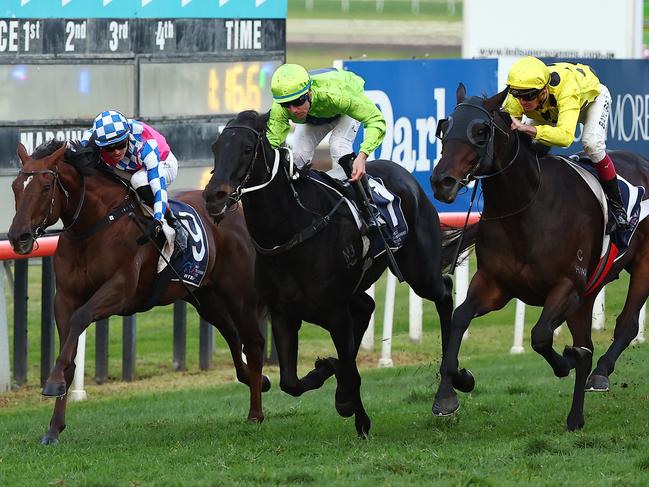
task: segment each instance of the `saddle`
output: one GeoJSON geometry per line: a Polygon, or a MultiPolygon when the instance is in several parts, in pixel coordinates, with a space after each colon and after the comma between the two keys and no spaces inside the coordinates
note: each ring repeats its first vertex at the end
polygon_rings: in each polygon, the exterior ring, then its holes
{"type": "MultiPolygon", "coordinates": [[[[645,188],[641,186],[634,186],[618,174],[617,181],[622,201],[626,208],[629,222],[629,228],[625,230],[603,235],[602,249],[599,262],[594,272],[589,276],[585,294],[592,292],[605,277],[614,262],[621,258],[628,249],[639,223],[649,214],[649,200],[643,200],[645,188]]],[[[578,173],[598,200],[602,209],[605,226],[610,215],[607,200],[596,172],[590,159],[580,154],[576,154],[569,157],[556,156],[578,173]]]]}

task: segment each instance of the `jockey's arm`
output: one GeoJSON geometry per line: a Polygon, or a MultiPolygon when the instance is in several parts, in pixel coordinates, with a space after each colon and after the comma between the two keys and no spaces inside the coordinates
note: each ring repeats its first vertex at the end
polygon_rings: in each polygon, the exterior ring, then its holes
{"type": "Polygon", "coordinates": [[[571,145],[574,140],[576,127],[578,122],[579,114],[578,97],[575,101],[569,100],[563,107],[559,101],[559,114],[556,126],[548,125],[540,125],[535,128],[537,129],[535,139],[546,145],[552,146],[567,147],[571,145]]]}
{"type": "Polygon", "coordinates": [[[558,113],[556,125],[539,125],[535,139],[546,145],[551,146],[567,147],[571,145],[574,140],[576,127],[579,119],[580,109],[581,88],[575,77],[574,73],[569,72],[564,75],[564,78],[555,94],[558,113]]]}
{"type": "Polygon", "coordinates": [[[145,142],[139,153],[142,163],[146,169],[148,181],[154,196],[154,218],[159,221],[162,221],[166,212],[168,204],[167,187],[165,179],[160,177],[158,169],[160,164],[160,154],[158,150],[157,143],[154,139],[145,142]]]}
{"type": "Polygon", "coordinates": [[[290,130],[290,124],[285,111],[278,103],[274,102],[271,108],[266,132],[266,136],[271,146],[276,149],[280,147],[285,142],[290,130]]]}
{"type": "Polygon", "coordinates": [[[386,131],[386,123],[382,113],[374,103],[364,93],[345,97],[342,104],[343,113],[362,123],[364,130],[364,138],[360,146],[360,152],[363,152],[367,155],[371,154],[382,142],[386,131]]]}

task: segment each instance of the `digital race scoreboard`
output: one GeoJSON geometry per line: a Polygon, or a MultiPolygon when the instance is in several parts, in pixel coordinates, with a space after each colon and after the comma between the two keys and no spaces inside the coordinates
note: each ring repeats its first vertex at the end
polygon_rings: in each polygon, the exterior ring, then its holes
{"type": "Polygon", "coordinates": [[[220,127],[237,112],[248,109],[267,111],[271,105],[270,80],[273,70],[285,61],[287,0],[1,0],[0,5],[0,174],[16,173],[18,162],[15,152],[20,141],[30,150],[49,138],[79,139],[97,113],[110,108],[118,109],[126,115],[147,122],[164,134],[182,166],[212,165],[210,145],[220,127]]]}

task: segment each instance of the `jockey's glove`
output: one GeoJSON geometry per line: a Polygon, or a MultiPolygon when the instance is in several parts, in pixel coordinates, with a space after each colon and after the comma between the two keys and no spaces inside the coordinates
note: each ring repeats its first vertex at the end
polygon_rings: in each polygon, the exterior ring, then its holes
{"type": "Polygon", "coordinates": [[[161,222],[155,219],[151,219],[153,220],[149,220],[143,234],[137,239],[137,245],[143,245],[147,244],[150,240],[155,238],[158,234],[162,227],[161,222]]]}

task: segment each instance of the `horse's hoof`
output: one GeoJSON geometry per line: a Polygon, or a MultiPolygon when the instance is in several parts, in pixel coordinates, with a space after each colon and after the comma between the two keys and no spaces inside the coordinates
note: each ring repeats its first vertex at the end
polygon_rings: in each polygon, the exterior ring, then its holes
{"type": "Polygon", "coordinates": [[[465,393],[471,392],[475,386],[475,380],[471,372],[464,368],[459,370],[457,374],[453,378],[453,386],[455,389],[465,393]]]}
{"type": "Polygon", "coordinates": [[[608,377],[602,375],[592,374],[588,379],[585,386],[585,390],[589,392],[605,392],[609,391],[609,381],[608,377]]]}
{"type": "Polygon", "coordinates": [[[567,421],[567,430],[570,431],[575,431],[583,429],[585,422],[583,416],[582,417],[574,420],[569,417],[567,421]]]}
{"type": "Polygon", "coordinates": [[[58,438],[54,438],[47,435],[44,435],[40,442],[43,445],[53,445],[55,446],[59,444],[59,442],[58,438]]]}
{"type": "Polygon", "coordinates": [[[266,392],[270,390],[271,388],[271,382],[268,376],[264,375],[262,375],[262,382],[261,386],[262,392],[266,392]]]}
{"type": "Polygon", "coordinates": [[[338,364],[338,360],[332,357],[326,358],[319,358],[315,360],[314,367],[316,369],[328,378],[335,374],[338,364]]]}
{"type": "Polygon", "coordinates": [[[335,407],[338,413],[342,417],[350,417],[355,414],[355,410],[354,405],[352,401],[343,402],[335,401],[335,407]]]}
{"type": "Polygon", "coordinates": [[[46,382],[41,395],[48,397],[62,397],[66,395],[67,387],[65,382],[59,383],[46,382]]]}
{"type": "Polygon", "coordinates": [[[254,416],[250,416],[247,418],[247,422],[251,424],[261,424],[264,420],[265,419],[263,415],[256,415],[254,416]]]}
{"type": "Polygon", "coordinates": [[[433,405],[432,410],[433,415],[440,417],[444,417],[453,415],[460,408],[459,401],[456,395],[454,395],[447,398],[436,398],[433,405]]]}
{"type": "Polygon", "coordinates": [[[592,352],[588,349],[584,347],[577,347],[565,346],[562,356],[574,362],[575,367],[583,363],[588,360],[592,357],[592,352]]]}
{"type": "Polygon", "coordinates": [[[368,439],[369,433],[371,426],[371,420],[367,414],[357,414],[355,419],[355,423],[357,434],[360,439],[368,439]]]}

